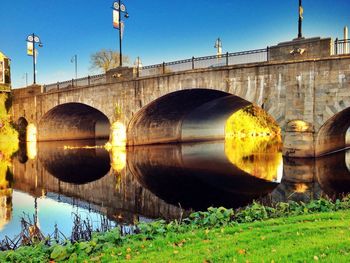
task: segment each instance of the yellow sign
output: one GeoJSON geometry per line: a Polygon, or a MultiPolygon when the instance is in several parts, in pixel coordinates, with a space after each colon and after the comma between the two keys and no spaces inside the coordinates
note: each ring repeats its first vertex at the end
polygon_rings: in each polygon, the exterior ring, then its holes
{"type": "Polygon", "coordinates": [[[32,56],[33,56],[33,42],[27,42],[27,55],[32,56]]]}
{"type": "Polygon", "coordinates": [[[303,18],[303,16],[304,10],[302,6],[300,6],[299,9],[299,15],[302,20],[303,18]]]}
{"type": "Polygon", "coordinates": [[[113,27],[115,28],[119,28],[119,11],[115,10],[113,10],[113,27]]]}

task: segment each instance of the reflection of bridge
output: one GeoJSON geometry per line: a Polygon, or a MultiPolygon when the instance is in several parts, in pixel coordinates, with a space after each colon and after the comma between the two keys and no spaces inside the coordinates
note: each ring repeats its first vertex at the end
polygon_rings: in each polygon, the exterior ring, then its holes
{"type": "MultiPolygon", "coordinates": [[[[13,188],[30,194],[36,197],[39,197],[47,193],[51,196],[62,195],[61,200],[64,202],[77,200],[77,204],[86,202],[96,210],[106,215],[110,218],[118,219],[118,221],[132,223],[135,215],[143,215],[144,217],[157,218],[161,216],[165,218],[177,218],[181,213],[180,207],[169,205],[146,189],[142,188],[128,170],[118,173],[110,169],[108,152],[101,149],[72,149],[64,150],[63,143],[53,143],[38,144],[38,158],[33,160],[29,159],[24,163],[19,162],[26,158],[15,158],[13,162],[14,180],[13,188]]],[[[80,142],[76,142],[76,147],[80,142]]]]}
{"type": "MultiPolygon", "coordinates": [[[[62,201],[70,201],[64,196],[69,196],[81,203],[86,202],[95,209],[111,217],[119,217],[128,222],[132,222],[134,214],[152,218],[178,218],[181,213],[178,203],[184,208],[190,207],[204,209],[211,205],[232,207],[241,206],[255,199],[266,196],[270,201],[305,200],[325,194],[334,197],[350,191],[349,162],[348,154],[343,151],[329,156],[315,159],[309,158],[286,158],[284,162],[284,175],[281,184],[267,181],[258,177],[251,176],[231,163],[224,151],[223,142],[214,142],[202,144],[163,145],[148,147],[129,147],[128,152],[128,166],[119,173],[111,171],[106,174],[105,161],[109,162],[109,157],[99,149],[83,149],[63,150],[62,144],[54,143],[39,144],[37,159],[21,163],[16,158],[13,164],[14,189],[25,192],[37,197],[47,193],[51,196],[62,195],[62,201]],[[66,171],[72,167],[71,162],[82,163],[88,166],[90,172],[74,174],[70,171],[70,179],[62,175],[62,169],[66,171]],[[92,165],[87,164],[95,157],[95,161],[92,165]]],[[[275,173],[279,168],[275,167],[275,173]]]]}
{"type": "MultiPolygon", "coordinates": [[[[127,68],[117,69],[108,72],[103,83],[99,82],[82,87],[69,86],[63,89],[53,89],[46,91],[43,87],[37,86],[14,90],[13,111],[15,121],[24,119],[38,127],[38,140],[50,140],[79,139],[97,137],[108,137],[107,127],[117,119],[117,112],[121,112],[121,120],[128,128],[128,144],[141,144],[204,139],[223,138],[226,118],[241,107],[253,103],[262,107],[274,118],[282,128],[284,144],[284,156],[317,156],[346,146],[345,134],[349,126],[350,104],[350,54],[340,55],[333,52],[333,41],[329,39],[312,38],[283,43],[266,49],[266,61],[260,59],[256,61],[247,60],[238,65],[232,62],[202,68],[192,67],[184,71],[180,71],[171,65],[166,65],[164,69],[152,76],[134,76],[132,70],[127,68]],[[199,130],[202,137],[196,137],[199,130]]],[[[224,55],[221,60],[230,61],[228,54],[226,59],[224,55]]],[[[200,61],[193,61],[194,65],[200,61]]]]}

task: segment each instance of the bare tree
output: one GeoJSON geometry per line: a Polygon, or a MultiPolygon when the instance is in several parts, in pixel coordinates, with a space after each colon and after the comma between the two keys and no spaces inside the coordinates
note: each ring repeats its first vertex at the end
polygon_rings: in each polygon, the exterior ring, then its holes
{"type": "MultiPolygon", "coordinates": [[[[110,49],[101,49],[101,50],[95,53],[91,54],[90,59],[91,69],[100,70],[104,72],[117,67],[119,66],[120,57],[120,53],[114,51],[110,49]]],[[[128,62],[129,64],[129,57],[123,55],[123,63],[127,64],[128,62]]]]}

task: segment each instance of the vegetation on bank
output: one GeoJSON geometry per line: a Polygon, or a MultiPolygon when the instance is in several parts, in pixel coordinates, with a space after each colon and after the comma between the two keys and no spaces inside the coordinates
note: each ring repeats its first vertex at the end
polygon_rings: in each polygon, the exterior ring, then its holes
{"type": "MultiPolygon", "coordinates": [[[[0,200],[3,204],[2,207],[9,210],[8,204],[7,198],[7,197],[11,196],[12,191],[11,188],[11,175],[10,171],[11,163],[11,158],[14,153],[18,150],[18,133],[13,127],[11,123],[11,119],[8,113],[9,107],[10,107],[9,102],[8,93],[0,93],[0,200]]],[[[0,221],[0,226],[2,223],[0,221]]]]}
{"type": "Polygon", "coordinates": [[[273,206],[265,206],[258,203],[254,203],[244,209],[235,210],[222,208],[210,208],[205,212],[194,212],[186,219],[167,222],[161,220],[150,223],[141,223],[137,225],[138,233],[134,235],[122,236],[118,228],[106,233],[95,233],[90,241],[70,243],[48,247],[41,243],[31,247],[23,247],[15,251],[1,252],[0,257],[0,262],[58,262],[62,261],[79,262],[115,262],[131,260],[137,262],[280,262],[311,262],[316,261],[339,262],[346,262],[350,255],[350,236],[349,231],[350,209],[350,197],[346,197],[342,200],[331,201],[324,199],[313,201],[308,204],[292,202],[288,203],[279,203],[273,206]]]}
{"type": "Polygon", "coordinates": [[[11,119],[9,114],[8,113],[9,108],[8,101],[9,101],[8,96],[6,93],[0,93],[0,157],[2,156],[7,158],[11,157],[11,155],[17,151],[18,147],[18,134],[11,124],[11,119]]]}

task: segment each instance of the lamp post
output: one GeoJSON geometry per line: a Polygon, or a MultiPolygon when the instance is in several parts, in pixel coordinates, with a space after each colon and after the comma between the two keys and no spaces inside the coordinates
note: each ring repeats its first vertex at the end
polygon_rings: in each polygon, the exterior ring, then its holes
{"type": "Polygon", "coordinates": [[[222,42],[220,38],[217,38],[216,42],[215,43],[214,48],[218,49],[217,50],[217,57],[220,58],[222,54],[222,42]]]}
{"type": "Polygon", "coordinates": [[[302,38],[302,26],[303,16],[303,12],[304,12],[302,4],[302,0],[299,0],[299,12],[298,27],[298,37],[299,39],[302,38]]]}
{"type": "Polygon", "coordinates": [[[124,23],[121,19],[121,16],[123,13],[125,18],[129,18],[129,15],[127,11],[126,12],[126,7],[120,0],[113,2],[113,22],[114,28],[120,29],[119,30],[119,44],[120,58],[120,62],[119,64],[121,68],[122,66],[122,35],[124,28],[124,23]]]}
{"type": "Polygon", "coordinates": [[[43,45],[40,40],[39,36],[38,36],[33,33],[29,35],[28,35],[26,40],[27,42],[27,53],[28,55],[33,57],[33,84],[36,84],[36,47],[35,49],[36,43],[37,43],[39,47],[42,47],[43,45]]]}
{"type": "Polygon", "coordinates": [[[75,76],[76,86],[77,84],[77,78],[78,64],[78,57],[79,56],[75,55],[71,58],[71,63],[74,63],[75,65],[75,76]]]}

